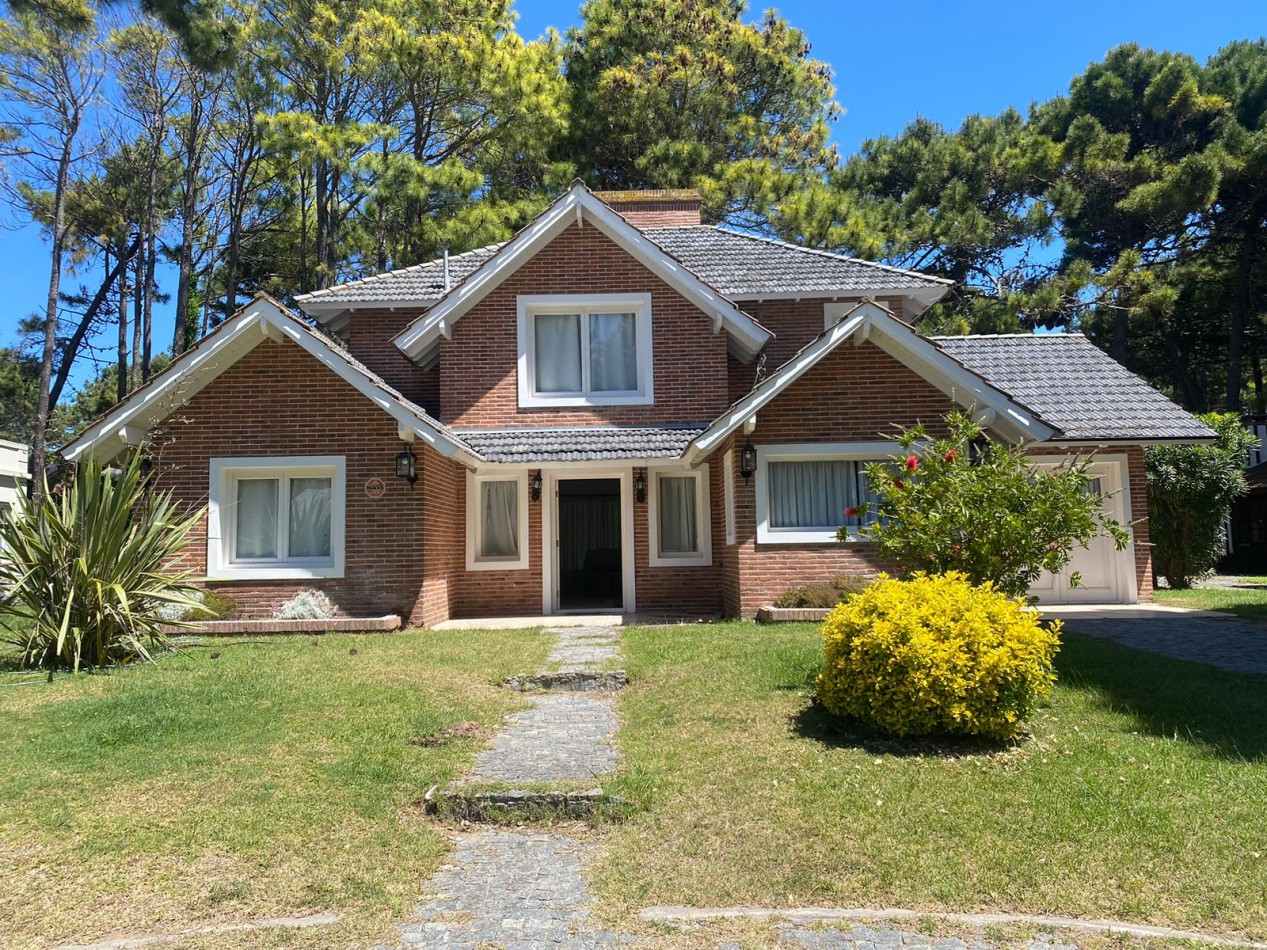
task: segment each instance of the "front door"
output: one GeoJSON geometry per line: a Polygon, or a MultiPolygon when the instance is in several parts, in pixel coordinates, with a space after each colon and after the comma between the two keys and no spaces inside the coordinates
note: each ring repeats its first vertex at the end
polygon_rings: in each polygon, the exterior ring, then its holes
{"type": "MultiPolygon", "coordinates": [[[[1130,547],[1119,551],[1111,537],[1101,532],[1084,547],[1076,547],[1065,570],[1059,576],[1046,573],[1037,578],[1029,593],[1037,597],[1039,604],[1112,603],[1130,603],[1135,601],[1133,553],[1130,547]],[[1074,573],[1080,574],[1080,585],[1075,587],[1069,581],[1074,573]]],[[[1099,497],[1107,514],[1123,525],[1127,523],[1122,473],[1125,466],[1115,461],[1097,461],[1087,470],[1091,479],[1086,489],[1099,497]]]]}
{"type": "Polygon", "coordinates": [[[621,496],[621,480],[617,478],[564,478],[557,482],[555,535],[556,559],[557,604],[559,610],[606,612],[623,609],[625,598],[624,583],[621,496]]]}

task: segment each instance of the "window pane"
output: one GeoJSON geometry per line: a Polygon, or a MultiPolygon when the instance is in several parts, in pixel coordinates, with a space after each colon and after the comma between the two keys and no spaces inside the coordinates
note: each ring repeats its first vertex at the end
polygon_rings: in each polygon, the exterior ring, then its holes
{"type": "Polygon", "coordinates": [[[278,556],[277,539],[279,483],[277,479],[238,479],[237,484],[236,525],[234,559],[274,558],[278,556]]]}
{"type": "Polygon", "coordinates": [[[820,461],[773,462],[768,464],[769,482],[769,519],[771,528],[810,528],[835,529],[846,523],[844,509],[873,501],[860,463],[855,461],[826,460],[820,461]]]}
{"type": "Polygon", "coordinates": [[[632,392],[638,390],[636,350],[636,319],[633,313],[594,313],[589,315],[591,392],[632,392]]]}
{"type": "Polygon", "coordinates": [[[696,479],[692,477],[659,476],[658,490],[660,551],[662,555],[683,554],[695,554],[699,552],[698,543],[696,513],[696,479]]]}
{"type": "Polygon", "coordinates": [[[540,314],[534,317],[535,355],[535,386],[538,393],[579,393],[582,389],[580,333],[580,314],[540,314]]]}
{"type": "Polygon", "coordinates": [[[480,483],[481,522],[480,529],[480,556],[491,558],[512,558],[518,556],[518,481],[485,481],[480,483]]]}
{"type": "Polygon", "coordinates": [[[304,557],[331,557],[331,518],[332,480],[328,478],[293,478],[290,484],[289,556],[297,558],[304,557]]]}

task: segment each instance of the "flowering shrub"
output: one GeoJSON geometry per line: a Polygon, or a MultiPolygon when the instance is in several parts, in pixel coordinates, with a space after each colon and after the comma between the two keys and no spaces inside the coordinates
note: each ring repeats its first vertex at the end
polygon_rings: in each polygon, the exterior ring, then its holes
{"type": "Polygon", "coordinates": [[[1023,609],[1024,600],[1003,595],[990,584],[975,586],[960,572],[932,576],[921,572],[904,581],[881,576],[873,585],[833,610],[823,625],[824,665],[817,682],[819,697],[829,712],[861,720],[884,732],[898,736],[954,734],[1003,739],[1014,737],[1037,704],[1048,695],[1054,682],[1053,659],[1059,647],[1059,621],[1044,628],[1036,613],[1023,609]]]}
{"type": "MultiPolygon", "coordinates": [[[[870,464],[865,471],[875,499],[872,505],[846,511],[846,524],[838,537],[849,541],[850,526],[870,512],[877,516],[861,526],[863,536],[878,543],[881,555],[906,569],[934,572],[960,571],[976,584],[990,582],[1005,595],[1023,595],[1043,571],[1059,573],[1067,566],[1075,548],[1084,545],[1102,531],[1122,549],[1130,539],[1125,529],[1105,513],[1099,496],[1089,491],[1088,461],[1067,459],[1036,468],[1021,448],[989,440],[977,424],[960,412],[947,415],[948,439],[929,438],[923,426],[908,428],[896,440],[900,450],[891,461],[870,464]]],[[[1081,580],[1076,573],[1069,578],[1075,587],[1081,580]]]]}

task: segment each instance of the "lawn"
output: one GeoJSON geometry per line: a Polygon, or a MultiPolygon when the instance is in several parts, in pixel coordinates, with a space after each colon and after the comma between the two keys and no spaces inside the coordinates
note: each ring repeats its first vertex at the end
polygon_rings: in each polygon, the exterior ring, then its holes
{"type": "Polygon", "coordinates": [[[193,925],[332,911],[342,916],[341,924],[305,932],[236,934],[181,946],[368,946],[391,935],[393,921],[417,902],[420,884],[442,859],[448,846],[441,829],[410,806],[431,786],[457,775],[467,766],[480,740],[467,737],[436,745],[410,743],[437,737],[448,723],[468,719],[492,728],[522,701],[492,684],[506,675],[542,668],[550,642],[537,633],[499,631],[289,638],[192,641],[157,663],[91,676],[0,674],[0,911],[0,948],[42,947],[115,935],[179,930],[193,925]]]}
{"type": "Polygon", "coordinates": [[[620,700],[622,774],[608,784],[631,801],[631,817],[610,829],[594,882],[616,917],[649,905],[906,906],[924,910],[1007,911],[1098,916],[1267,938],[1267,682],[1125,649],[1109,642],[1068,634],[1060,659],[1061,685],[1033,722],[1033,737],[1015,748],[984,751],[875,741],[841,728],[811,706],[812,681],[820,662],[818,631],[808,624],[766,627],[737,623],[707,627],[631,629],[624,642],[632,684],[620,700]]]}
{"type": "Polygon", "coordinates": [[[1242,588],[1211,587],[1183,590],[1157,590],[1154,595],[1156,602],[1167,605],[1231,613],[1247,619],[1267,620],[1267,588],[1242,588]]]}

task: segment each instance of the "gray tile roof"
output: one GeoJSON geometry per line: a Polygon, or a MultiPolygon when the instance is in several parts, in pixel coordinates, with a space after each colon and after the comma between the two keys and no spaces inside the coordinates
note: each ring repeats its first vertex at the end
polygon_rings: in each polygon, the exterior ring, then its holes
{"type": "MultiPolygon", "coordinates": [[[[296,297],[296,302],[301,308],[308,304],[332,304],[343,303],[360,306],[379,304],[390,305],[403,302],[416,303],[429,303],[438,300],[445,292],[443,258],[368,277],[296,297]]],[[[449,270],[451,286],[458,285],[497,251],[503,245],[496,244],[449,256],[449,270]]]]}
{"type": "Polygon", "coordinates": [[[1138,440],[1205,439],[1215,435],[1206,426],[1079,334],[934,337],[938,347],[995,387],[1038,414],[1043,421],[1060,429],[1059,441],[1107,440],[1120,441],[1138,440]]]}
{"type": "Polygon", "coordinates": [[[798,293],[854,293],[883,290],[916,290],[947,286],[951,282],[918,273],[706,225],[690,227],[650,228],[645,234],[719,292],[732,299],[798,293]]]}
{"type": "Polygon", "coordinates": [[[694,426],[539,428],[460,430],[456,434],[487,462],[524,464],[542,462],[593,461],[628,459],[677,458],[692,440],[708,427],[704,424],[694,426]]]}
{"type": "MultiPolygon", "coordinates": [[[[912,272],[714,227],[705,225],[646,229],[643,233],[715,290],[732,299],[801,293],[812,294],[854,294],[885,290],[915,290],[942,287],[950,282],[912,272]]],[[[445,293],[443,260],[436,260],[295,297],[301,309],[311,305],[360,307],[409,303],[426,305],[437,301],[445,293]]],[[[503,245],[492,245],[449,257],[450,286],[457,286],[495,253],[503,245]]]]}

